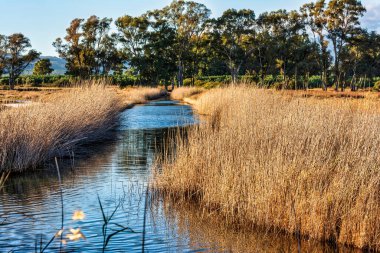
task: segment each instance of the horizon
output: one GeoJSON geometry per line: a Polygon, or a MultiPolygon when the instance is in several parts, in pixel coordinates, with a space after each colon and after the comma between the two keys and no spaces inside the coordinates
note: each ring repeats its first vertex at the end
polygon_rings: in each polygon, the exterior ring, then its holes
{"type": "MultiPolygon", "coordinates": [[[[138,16],[149,10],[158,9],[170,4],[171,0],[164,0],[152,3],[148,0],[144,0],[131,2],[123,2],[119,0],[104,1],[98,0],[81,0],[80,2],[72,0],[67,0],[63,3],[56,0],[36,0],[32,1],[22,0],[16,0],[11,2],[8,0],[0,0],[1,5],[6,7],[6,12],[0,16],[0,22],[8,25],[0,28],[0,34],[9,35],[15,33],[22,33],[31,40],[32,48],[42,53],[42,56],[50,56],[59,57],[52,44],[56,38],[65,36],[66,29],[74,18],[87,18],[93,15],[115,19],[124,15],[138,16]],[[43,15],[35,15],[40,13],[43,15]]],[[[301,5],[311,1],[299,0],[293,0],[291,4],[278,0],[269,0],[264,2],[259,0],[243,0],[238,2],[210,0],[197,0],[196,2],[205,4],[212,12],[212,17],[220,16],[224,11],[231,8],[240,9],[246,8],[254,10],[257,15],[266,11],[272,11],[280,9],[293,10],[298,10],[301,5]]],[[[364,27],[370,30],[375,30],[380,32],[380,3],[375,0],[363,0],[362,4],[368,9],[361,21],[364,27]]]]}

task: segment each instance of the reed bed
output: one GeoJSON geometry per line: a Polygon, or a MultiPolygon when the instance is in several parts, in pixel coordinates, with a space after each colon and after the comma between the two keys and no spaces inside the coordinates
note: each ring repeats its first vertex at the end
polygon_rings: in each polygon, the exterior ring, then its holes
{"type": "Polygon", "coordinates": [[[204,92],[204,89],[195,87],[181,87],[173,90],[170,95],[171,99],[178,100],[182,100],[189,97],[200,94],[200,93],[204,92]]]}
{"type": "Polygon", "coordinates": [[[35,168],[43,162],[55,155],[59,155],[68,150],[72,149],[76,144],[90,141],[104,137],[108,130],[115,126],[120,112],[123,108],[120,98],[114,90],[105,87],[98,84],[69,90],[60,94],[54,101],[41,103],[32,104],[28,106],[3,110],[0,113],[0,173],[12,171],[22,171],[26,169],[35,168]]]}
{"type": "Polygon", "coordinates": [[[159,88],[158,88],[137,87],[139,88],[130,88],[119,90],[118,92],[122,95],[124,102],[131,105],[134,104],[142,104],[147,102],[147,101],[161,98],[167,96],[167,92],[166,91],[159,88]]]}
{"type": "Polygon", "coordinates": [[[159,193],[178,199],[195,201],[206,210],[215,211],[224,218],[225,223],[239,227],[264,228],[273,231],[297,234],[310,238],[344,244],[366,249],[380,250],[380,157],[378,151],[380,144],[379,126],[380,122],[379,103],[367,100],[335,99],[324,100],[283,95],[268,91],[244,87],[231,87],[207,92],[199,98],[196,107],[200,113],[209,115],[208,121],[191,130],[186,138],[176,137],[176,157],[157,161],[157,170],[154,176],[154,187],[159,193]]]}

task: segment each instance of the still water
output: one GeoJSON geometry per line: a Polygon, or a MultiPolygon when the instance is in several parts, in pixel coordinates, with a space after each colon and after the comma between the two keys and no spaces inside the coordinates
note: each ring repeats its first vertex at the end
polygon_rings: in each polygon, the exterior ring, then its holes
{"type": "Polygon", "coordinates": [[[336,249],[310,241],[301,242],[294,239],[266,233],[247,233],[234,231],[223,227],[217,219],[202,213],[195,208],[184,204],[174,204],[164,200],[146,201],[146,187],[151,175],[151,168],[155,158],[173,132],[180,127],[194,124],[196,120],[190,107],[170,101],[158,101],[126,110],[122,115],[119,127],[114,132],[114,138],[77,151],[69,157],[59,159],[62,196],[56,169],[54,164],[46,164],[43,169],[13,177],[8,181],[6,187],[0,191],[0,252],[42,252],[86,252],[246,252],[296,252],[300,250],[318,252],[332,252],[336,249]],[[49,244],[49,242],[61,228],[62,219],[61,196],[63,197],[63,234],[58,236],[49,244]],[[115,212],[105,229],[103,214],[109,218],[115,212]],[[78,241],[69,240],[70,235],[78,235],[78,241]],[[79,220],[73,220],[74,211],[80,214],[79,220]],[[103,208],[102,212],[99,199],[103,208]]]}

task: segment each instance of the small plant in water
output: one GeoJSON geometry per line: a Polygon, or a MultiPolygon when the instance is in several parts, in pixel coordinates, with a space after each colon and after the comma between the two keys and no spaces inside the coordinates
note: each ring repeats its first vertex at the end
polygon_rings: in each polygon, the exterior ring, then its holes
{"type": "Polygon", "coordinates": [[[135,233],[135,231],[128,227],[125,227],[117,223],[111,223],[111,221],[116,212],[119,208],[121,206],[121,202],[117,205],[110,216],[107,216],[104,211],[103,206],[101,202],[100,198],[98,195],[98,200],[100,208],[102,213],[103,219],[103,225],[102,229],[103,241],[103,245],[102,252],[105,252],[105,250],[108,244],[112,237],[122,232],[128,231],[127,232],[135,233]],[[114,232],[108,235],[108,230],[110,225],[112,225],[117,228],[115,229],[116,228],[109,229],[114,232]]]}
{"type": "Polygon", "coordinates": [[[2,172],[0,178],[0,188],[1,190],[4,186],[4,185],[8,178],[10,174],[10,172],[2,172]]]}

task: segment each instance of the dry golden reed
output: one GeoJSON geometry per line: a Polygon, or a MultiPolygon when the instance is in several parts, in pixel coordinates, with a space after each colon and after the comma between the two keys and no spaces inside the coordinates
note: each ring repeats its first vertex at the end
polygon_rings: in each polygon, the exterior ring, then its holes
{"type": "Polygon", "coordinates": [[[195,87],[179,87],[181,88],[177,88],[172,91],[170,97],[175,100],[182,100],[185,98],[187,98],[201,93],[205,90],[204,89],[195,87]]]}
{"type": "Polygon", "coordinates": [[[231,87],[207,92],[199,97],[196,108],[200,113],[210,115],[206,122],[191,130],[186,140],[178,137],[176,157],[159,162],[154,182],[157,190],[168,195],[197,201],[206,209],[217,210],[228,224],[233,224],[265,227],[272,230],[293,233],[299,233],[307,237],[365,248],[380,250],[380,158],[379,154],[380,140],[379,128],[380,124],[379,103],[374,101],[341,99],[321,100],[310,98],[300,98],[247,87],[231,87]]]}
{"type": "Polygon", "coordinates": [[[159,88],[139,87],[135,88],[128,88],[120,90],[118,90],[118,93],[122,95],[124,101],[128,104],[140,104],[145,103],[149,100],[157,99],[163,97],[167,95],[166,91],[159,88]]]}
{"type": "Polygon", "coordinates": [[[24,107],[8,109],[0,112],[0,172],[13,171],[20,171],[38,166],[42,162],[53,156],[66,151],[79,142],[89,141],[101,137],[111,128],[117,123],[117,119],[123,106],[115,91],[98,84],[75,89],[71,89],[56,96],[56,100],[46,103],[36,103],[24,107]]]}

